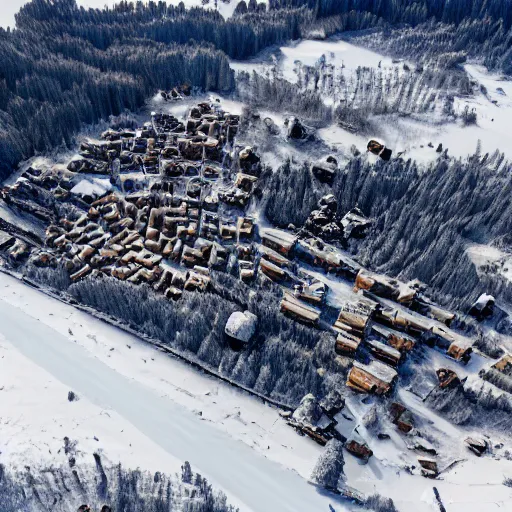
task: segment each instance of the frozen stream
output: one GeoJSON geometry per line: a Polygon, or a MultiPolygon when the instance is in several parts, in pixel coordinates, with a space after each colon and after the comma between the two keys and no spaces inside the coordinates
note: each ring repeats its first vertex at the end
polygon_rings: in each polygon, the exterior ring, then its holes
{"type": "MultiPolygon", "coordinates": [[[[22,311],[2,300],[0,304],[0,333],[26,357],[51,374],[60,381],[97,405],[114,410],[163,449],[180,460],[189,460],[194,468],[208,477],[253,512],[285,511],[296,512],[328,511],[331,499],[321,495],[300,476],[263,457],[243,443],[220,431],[181,406],[134,380],[126,378],[100,361],[85,349],[22,311]]],[[[342,510],[341,505],[336,505],[336,510],[342,510]]]]}

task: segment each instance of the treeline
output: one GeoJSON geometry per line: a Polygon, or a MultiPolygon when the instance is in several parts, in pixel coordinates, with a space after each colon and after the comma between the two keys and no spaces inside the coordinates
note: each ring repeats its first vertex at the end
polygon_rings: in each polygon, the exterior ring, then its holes
{"type": "Polygon", "coordinates": [[[7,177],[21,160],[62,145],[69,147],[73,142],[73,137],[81,127],[129,110],[135,111],[142,106],[146,98],[159,89],[169,89],[177,85],[188,84],[204,90],[231,91],[235,80],[225,53],[238,59],[252,55],[268,45],[299,37],[299,28],[312,14],[303,9],[266,13],[250,13],[225,21],[216,11],[199,9],[185,10],[182,5],[169,7],[164,3],[123,2],[111,9],[86,9],[77,7],[75,0],[34,0],[22,8],[16,17],[17,27],[14,31],[0,29],[0,179],[7,177]]]}
{"type": "Polygon", "coordinates": [[[90,464],[75,465],[72,458],[69,466],[59,466],[41,470],[26,466],[24,470],[11,470],[0,464],[0,511],[5,512],[34,512],[44,510],[60,512],[76,511],[83,503],[88,503],[94,511],[100,511],[105,504],[114,511],[131,512],[235,512],[239,510],[228,504],[225,494],[212,488],[208,481],[199,474],[193,472],[188,462],[183,463],[181,477],[124,468],[121,464],[111,467],[104,467],[99,455],[95,454],[90,464]]]}
{"type": "Polygon", "coordinates": [[[88,278],[70,285],[69,280],[63,277],[63,270],[40,269],[29,264],[25,270],[32,279],[51,287],[57,282],[60,290],[65,291],[82,304],[90,306],[121,321],[140,333],[155,338],[240,384],[277,401],[296,407],[304,395],[310,392],[322,397],[336,387],[342,387],[345,375],[332,356],[334,348],[334,338],[326,332],[303,325],[284,316],[278,309],[282,293],[279,287],[265,280],[251,288],[226,273],[214,273],[212,287],[208,293],[185,292],[179,302],[172,302],[145,285],[138,286],[111,278],[88,278]],[[250,346],[241,351],[233,350],[225,336],[224,329],[231,312],[248,309],[258,317],[257,333],[250,346]],[[322,367],[325,373],[319,371],[322,367]]]}
{"type": "Polygon", "coordinates": [[[351,11],[368,12],[392,24],[406,23],[416,25],[432,18],[450,24],[460,24],[464,19],[491,20],[503,20],[504,27],[508,29],[512,27],[512,0],[425,0],[414,2],[410,2],[406,0],[384,0],[377,2],[373,0],[270,0],[269,4],[271,8],[299,7],[304,6],[314,11],[317,17],[323,17],[346,13],[351,11]]]}
{"type": "Polygon", "coordinates": [[[268,46],[300,37],[300,27],[312,20],[312,13],[303,8],[264,12],[255,10],[226,20],[215,10],[198,7],[185,9],[183,5],[168,5],[164,2],[151,2],[147,3],[123,1],[111,8],[101,9],[90,9],[78,8],[75,0],[33,0],[16,14],[16,23],[18,28],[25,31],[37,30],[38,34],[53,37],[57,34],[66,35],[72,38],[79,38],[90,43],[98,49],[105,50],[117,42],[122,42],[137,38],[168,44],[185,44],[193,41],[205,47],[210,46],[223,51],[232,58],[241,59],[251,56],[268,46]]]}
{"type": "MultiPolygon", "coordinates": [[[[504,161],[504,155],[497,152],[492,155],[475,155],[467,160],[439,159],[421,172],[413,161],[400,159],[371,164],[364,158],[352,158],[343,171],[338,171],[330,191],[337,198],[339,215],[345,213],[356,205],[368,216],[375,220],[368,237],[354,245],[353,250],[361,263],[368,267],[406,280],[417,278],[429,285],[431,297],[451,307],[464,309],[483,292],[490,291],[501,301],[512,301],[512,285],[497,275],[479,274],[466,252],[467,246],[472,243],[489,243],[506,240],[512,228],[512,205],[510,201],[512,165],[504,161]]],[[[324,191],[307,168],[286,165],[275,173],[269,182],[269,187],[278,187],[267,203],[266,214],[275,223],[285,225],[302,220],[307,213],[302,205],[311,206],[324,191]]]]}
{"type": "Polygon", "coordinates": [[[350,39],[355,44],[359,44],[364,46],[389,55],[410,59],[423,64],[439,68],[450,68],[465,61],[467,57],[473,57],[481,59],[488,68],[500,70],[507,74],[512,74],[512,29],[506,29],[502,20],[493,21],[488,19],[467,20],[455,25],[430,21],[414,27],[402,27],[390,30],[376,30],[366,34],[356,35],[350,39]]]}
{"type": "Polygon", "coordinates": [[[240,100],[254,107],[277,112],[291,113],[309,121],[315,121],[324,124],[328,123],[332,116],[332,108],[326,105],[323,97],[316,91],[307,90],[276,76],[272,77],[265,77],[255,72],[251,74],[241,71],[236,78],[236,89],[240,100]]]}
{"type": "Polygon", "coordinates": [[[483,386],[479,389],[471,389],[460,386],[452,389],[445,389],[435,388],[426,400],[426,404],[431,408],[444,416],[451,422],[457,425],[464,425],[509,433],[512,419],[512,402],[507,393],[496,394],[489,386],[483,386]]]}

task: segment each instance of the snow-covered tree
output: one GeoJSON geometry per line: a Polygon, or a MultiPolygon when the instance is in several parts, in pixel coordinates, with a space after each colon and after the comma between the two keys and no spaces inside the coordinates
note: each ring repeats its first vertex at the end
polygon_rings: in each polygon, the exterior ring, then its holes
{"type": "Polygon", "coordinates": [[[311,480],[321,486],[327,489],[334,490],[338,488],[338,484],[340,480],[344,475],[343,470],[344,464],[343,449],[343,445],[339,440],[331,439],[326,445],[314,468],[311,476],[311,480]]]}

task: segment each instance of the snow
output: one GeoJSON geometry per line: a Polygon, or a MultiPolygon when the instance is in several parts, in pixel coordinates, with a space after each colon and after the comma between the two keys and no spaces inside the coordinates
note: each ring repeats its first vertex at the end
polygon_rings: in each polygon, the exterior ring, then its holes
{"type": "Polygon", "coordinates": [[[247,343],[252,337],[256,331],[257,317],[248,311],[243,312],[236,312],[232,313],[227,322],[225,328],[226,334],[240,341],[247,343]]]}
{"type": "Polygon", "coordinates": [[[397,372],[389,366],[385,364],[375,360],[371,360],[368,365],[363,364],[358,361],[354,361],[353,366],[362,370],[385,382],[392,382],[395,377],[397,377],[397,372]]]}
{"type": "Polygon", "coordinates": [[[394,66],[391,59],[369,50],[355,46],[345,41],[332,39],[327,41],[304,40],[292,45],[281,47],[282,59],[281,57],[280,66],[283,78],[291,82],[297,82],[297,76],[294,70],[296,66],[296,61],[300,61],[305,65],[311,66],[315,65],[322,55],[325,55],[326,63],[338,67],[344,66],[345,71],[355,71],[359,66],[373,67],[377,68],[380,62],[382,68],[394,66]]]}
{"type": "MultiPolygon", "coordinates": [[[[19,430],[26,433],[19,438],[19,446],[11,445],[9,457],[19,460],[22,454],[31,453],[31,439],[41,439],[40,445],[49,443],[54,453],[63,436],[81,422],[81,417],[100,418],[76,431],[79,442],[85,446],[94,435],[105,440],[103,447],[111,461],[124,460],[125,450],[132,449],[128,462],[144,467],[153,453],[148,438],[157,445],[160,455],[150,467],[160,466],[162,472],[177,465],[165,464],[165,456],[178,461],[189,460],[195,470],[206,476],[216,487],[225,491],[233,502],[246,504],[241,510],[272,510],[279,504],[279,510],[302,511],[327,510],[330,501],[338,512],[345,509],[330,498],[318,495],[306,482],[321,450],[320,446],[295,434],[275,410],[223,383],[200,373],[180,361],[171,358],[134,337],[40,293],[2,273],[0,277],[0,332],[23,356],[31,361],[26,373],[13,372],[11,364],[0,358],[0,379],[9,374],[32,375],[32,365],[38,366],[62,384],[50,388],[49,407],[63,423],[63,428],[55,435],[50,415],[43,426],[32,420],[23,401],[16,407],[22,392],[37,398],[41,392],[40,379],[8,399],[4,389],[0,394],[0,411],[9,411],[6,421],[19,421],[19,430]],[[125,435],[132,447],[125,447],[123,434],[118,433],[127,424],[136,435],[125,435]],[[67,403],[67,390],[73,390],[80,398],[79,402],[67,403]],[[109,453],[110,438],[120,435],[113,449],[109,453]],[[69,415],[69,408],[82,408],[84,413],[69,415]],[[107,422],[100,411],[105,411],[110,417],[107,422]],[[59,410],[67,413],[58,416],[59,410]]],[[[45,405],[36,410],[43,416],[45,405]]]]}
{"type": "Polygon", "coordinates": [[[480,267],[485,267],[489,266],[494,271],[498,273],[506,279],[512,282],[512,255],[492,246],[484,244],[471,244],[466,248],[466,252],[477,269],[477,271],[482,271],[480,267]]]}
{"type": "Polygon", "coordinates": [[[109,179],[92,178],[93,179],[83,179],[78,183],[71,189],[71,193],[82,196],[101,197],[113,188],[109,180],[109,179]]]}

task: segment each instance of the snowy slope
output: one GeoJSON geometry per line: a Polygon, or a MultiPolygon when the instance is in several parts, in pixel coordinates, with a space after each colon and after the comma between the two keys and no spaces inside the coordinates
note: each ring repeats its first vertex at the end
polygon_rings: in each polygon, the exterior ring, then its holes
{"type": "MultiPolygon", "coordinates": [[[[310,465],[314,464],[319,447],[297,436],[287,426],[284,432],[277,426],[277,434],[264,411],[266,407],[238,393],[229,414],[222,408],[217,412],[221,417],[211,417],[215,412],[190,411],[203,397],[194,398],[195,393],[209,393],[208,401],[213,406],[222,401],[225,408],[230,393],[220,391],[221,385],[185,367],[179,372],[174,361],[139,343],[132,337],[131,348],[126,347],[126,337],[122,332],[116,345],[114,328],[107,327],[109,345],[102,350],[97,347],[97,339],[88,338],[95,354],[64,335],[45,325],[50,315],[64,329],[68,329],[66,319],[74,310],[69,307],[66,315],[58,303],[2,275],[1,281],[8,286],[6,295],[15,295],[19,306],[42,319],[37,320],[28,313],[2,300],[0,310],[0,333],[29,360],[44,369],[43,382],[50,375],[61,383],[55,411],[66,405],[79,408],[82,402],[90,408],[89,402],[128,424],[158,445],[161,451],[181,461],[189,460],[193,467],[226,493],[233,502],[243,504],[243,510],[266,511],[272,510],[295,511],[327,510],[330,502],[339,510],[344,510],[333,498],[321,496],[297,474],[263,456],[248,446],[248,437],[262,450],[274,445],[282,433],[286,433],[287,446],[297,446],[298,458],[307,457],[310,465]],[[100,355],[115,359],[122,346],[136,356],[124,359],[131,365],[123,368],[130,378],[99,360],[100,355]],[[68,404],[61,404],[67,398],[66,389],[73,389],[82,400],[68,404]],[[49,300],[54,314],[40,306],[49,300]],[[233,438],[225,430],[227,424],[235,431],[233,438]],[[136,370],[145,365],[145,372],[136,370]],[[147,358],[145,363],[141,356],[142,352],[147,358]],[[266,435],[265,426],[271,431],[266,435]]],[[[0,406],[2,411],[10,410],[7,422],[12,423],[14,418],[25,416],[18,429],[37,438],[48,427],[32,421],[23,402],[19,409],[0,406]]],[[[87,314],[74,319],[76,331],[83,329],[81,338],[88,335],[87,314]]],[[[21,448],[12,447],[11,454],[27,453],[30,443],[26,437],[20,436],[21,448]]],[[[111,458],[123,455],[124,439],[122,435],[111,458]]],[[[137,464],[145,464],[144,445],[140,440],[137,464]]],[[[278,456],[283,463],[293,465],[297,460],[292,456],[287,461],[286,449],[278,456]]],[[[2,360],[1,375],[8,374],[13,369],[2,360]]],[[[52,444],[53,428],[42,438],[52,444]]],[[[279,419],[276,411],[270,410],[274,423],[279,419]]],[[[84,443],[89,439],[85,433],[80,436],[84,443]]],[[[17,401],[5,398],[11,406],[17,401]]],[[[92,425],[87,431],[91,437],[92,425]]],[[[118,367],[125,366],[119,360],[118,367]]]]}

